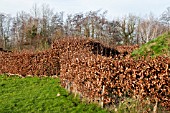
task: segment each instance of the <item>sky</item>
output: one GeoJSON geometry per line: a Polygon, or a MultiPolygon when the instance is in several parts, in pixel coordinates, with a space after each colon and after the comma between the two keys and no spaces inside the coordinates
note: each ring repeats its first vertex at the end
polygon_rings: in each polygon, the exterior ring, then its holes
{"type": "Polygon", "coordinates": [[[54,11],[55,12],[59,12],[64,11],[64,14],[73,14],[81,12],[85,13],[86,12],[91,11],[95,11],[100,9],[103,11],[107,10],[108,11],[107,16],[110,19],[121,17],[126,16],[124,15],[132,14],[138,16],[143,16],[148,15],[151,13],[152,13],[157,17],[158,17],[165,11],[167,7],[170,7],[170,0],[0,0],[0,13],[3,13],[10,14],[13,16],[15,16],[17,12],[23,11],[28,12],[30,12],[31,9],[34,4],[36,4],[39,6],[41,6],[43,4],[48,4],[54,11]]]}

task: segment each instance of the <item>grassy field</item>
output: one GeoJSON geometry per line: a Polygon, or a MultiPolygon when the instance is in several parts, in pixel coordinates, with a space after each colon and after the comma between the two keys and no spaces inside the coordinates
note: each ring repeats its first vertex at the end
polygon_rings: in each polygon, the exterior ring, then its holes
{"type": "Polygon", "coordinates": [[[107,113],[107,111],[102,109],[96,105],[92,104],[88,104],[81,102],[78,98],[74,98],[74,96],[73,95],[68,93],[64,88],[61,88],[59,84],[60,84],[59,79],[55,78],[56,79],[52,78],[46,77],[48,78],[43,78],[33,77],[35,78],[30,77],[22,78],[17,76],[13,76],[9,77],[5,75],[0,75],[0,113],[107,113]]]}
{"type": "Polygon", "coordinates": [[[168,33],[166,33],[154,39],[143,45],[138,49],[133,52],[132,55],[133,56],[145,56],[150,55],[148,56],[154,57],[159,56],[165,54],[169,56],[170,56],[170,32],[168,33]]]}

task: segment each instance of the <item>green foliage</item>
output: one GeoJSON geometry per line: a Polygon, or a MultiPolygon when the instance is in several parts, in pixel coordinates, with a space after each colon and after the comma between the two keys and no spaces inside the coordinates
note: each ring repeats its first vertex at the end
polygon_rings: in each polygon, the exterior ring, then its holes
{"type": "Polygon", "coordinates": [[[107,111],[102,109],[96,105],[94,104],[88,104],[81,102],[78,98],[74,98],[74,96],[73,95],[68,93],[65,89],[60,87],[60,83],[59,79],[49,78],[50,77],[45,78],[45,77],[41,78],[35,77],[30,77],[22,78],[17,76],[13,76],[9,77],[5,75],[1,75],[3,76],[0,76],[0,113],[43,113],[41,112],[50,113],[106,113],[107,111]]]}
{"type": "Polygon", "coordinates": [[[143,45],[138,49],[133,52],[132,51],[132,56],[148,56],[148,55],[152,57],[154,57],[165,54],[168,55],[170,55],[169,52],[170,54],[170,33],[166,33],[158,37],[143,45]]]}

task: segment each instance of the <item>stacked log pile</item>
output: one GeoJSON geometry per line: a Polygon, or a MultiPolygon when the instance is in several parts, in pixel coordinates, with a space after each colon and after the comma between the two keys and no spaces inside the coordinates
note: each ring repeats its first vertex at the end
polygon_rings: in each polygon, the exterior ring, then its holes
{"type": "Polygon", "coordinates": [[[15,53],[8,53],[0,52],[0,73],[9,73],[25,75],[54,75],[60,72],[61,85],[66,88],[72,92],[77,93],[90,101],[100,102],[102,106],[107,105],[117,104],[119,102],[119,98],[126,97],[133,97],[138,96],[142,99],[149,97],[152,102],[158,101],[162,106],[170,107],[170,58],[166,57],[159,57],[152,59],[151,58],[134,60],[133,58],[127,57],[120,57],[120,50],[118,51],[112,48],[107,47],[104,45],[89,39],[69,38],[60,39],[53,43],[52,48],[48,50],[42,52],[34,53],[29,52],[15,53]]]}
{"type": "Polygon", "coordinates": [[[138,45],[128,46],[124,45],[122,46],[116,46],[116,49],[121,53],[127,53],[127,54],[131,53],[136,49],[140,47],[138,45]]]}
{"type": "MultiPolygon", "coordinates": [[[[81,41],[77,41],[77,39],[71,39],[67,40],[63,40],[61,44],[67,46],[60,55],[60,62],[61,66],[60,75],[62,86],[75,93],[77,93],[91,101],[99,102],[104,104],[102,105],[109,105],[117,103],[119,98],[126,96],[130,97],[139,96],[143,99],[149,97],[152,102],[158,100],[161,105],[165,106],[170,107],[170,59],[167,57],[158,57],[154,59],[148,58],[147,60],[142,58],[137,60],[127,57],[128,58],[116,57],[107,57],[100,55],[93,54],[93,52],[89,52],[89,48],[82,46],[88,43],[87,42],[81,41]]],[[[56,45],[59,45],[59,41],[58,43],[56,45]]],[[[55,47],[55,43],[54,46],[55,47]]]]}
{"type": "Polygon", "coordinates": [[[35,52],[35,53],[30,51],[14,52],[11,53],[7,52],[0,52],[0,74],[5,73],[23,75],[21,76],[31,75],[42,76],[44,75],[48,76],[55,75],[60,72],[58,71],[60,70],[59,65],[58,53],[51,50],[45,50],[47,51],[39,52],[35,52]]]}

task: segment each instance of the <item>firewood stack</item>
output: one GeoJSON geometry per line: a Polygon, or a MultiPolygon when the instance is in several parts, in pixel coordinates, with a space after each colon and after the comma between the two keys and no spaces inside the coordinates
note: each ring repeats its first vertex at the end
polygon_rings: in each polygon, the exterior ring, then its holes
{"type": "Polygon", "coordinates": [[[138,45],[134,45],[130,46],[123,45],[121,46],[116,46],[116,49],[121,53],[128,53],[129,54],[133,52],[131,51],[135,51],[134,50],[139,48],[139,46],[138,45]]]}
{"type": "MultiPolygon", "coordinates": [[[[68,39],[62,41],[61,45],[65,45],[66,49],[61,49],[64,51],[60,55],[60,66],[61,64],[60,77],[62,86],[66,88],[72,92],[77,93],[84,97],[90,101],[93,101],[101,103],[104,102],[104,105],[108,105],[115,104],[119,98],[127,96],[130,97],[139,96],[143,99],[149,97],[153,103],[157,97],[159,102],[159,103],[164,106],[170,107],[170,77],[169,79],[170,73],[170,65],[168,57],[158,57],[154,59],[148,58],[147,60],[143,59],[135,60],[131,58],[126,58],[118,59],[121,57],[109,57],[103,56],[99,54],[93,54],[93,51],[88,51],[94,49],[83,47],[89,42],[85,42],[85,40],[72,39],[68,39]]],[[[102,53],[101,51],[97,53],[102,53]]]]}
{"type": "Polygon", "coordinates": [[[5,73],[17,74],[22,76],[31,75],[35,75],[40,76],[47,75],[45,76],[56,75],[58,72],[59,74],[59,63],[58,54],[51,50],[45,50],[47,51],[32,53],[34,52],[29,51],[15,52],[11,53],[7,53],[1,52],[0,55],[0,74],[5,73]]]}
{"type": "Polygon", "coordinates": [[[37,76],[48,75],[46,76],[60,74],[61,85],[73,93],[78,94],[86,99],[91,102],[97,102],[103,106],[115,104],[119,103],[120,98],[127,97],[139,97],[142,99],[149,98],[153,103],[157,99],[159,104],[168,108],[170,108],[170,57],[159,57],[152,59],[148,57],[147,60],[143,58],[136,60],[130,57],[119,57],[122,55],[118,51],[108,47],[95,41],[89,39],[77,38],[67,37],[69,38],[65,38],[57,40],[53,43],[51,49],[45,51],[33,53],[34,52],[26,52],[8,53],[0,52],[0,73],[7,73],[20,74],[24,76],[29,75],[39,75],[37,76]],[[105,54],[107,49],[109,54],[105,54]]]}

